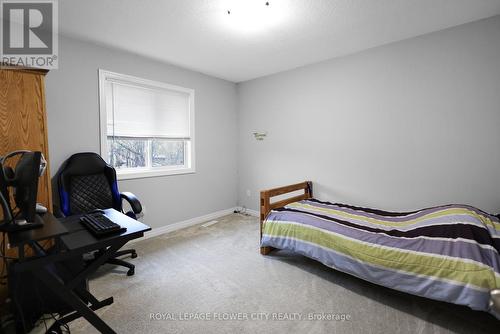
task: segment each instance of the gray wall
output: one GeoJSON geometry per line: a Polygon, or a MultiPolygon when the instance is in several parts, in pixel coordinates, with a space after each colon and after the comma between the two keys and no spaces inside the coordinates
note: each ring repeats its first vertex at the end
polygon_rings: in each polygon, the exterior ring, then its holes
{"type": "Polygon", "coordinates": [[[135,192],[148,208],[145,219],[154,228],[234,206],[238,197],[239,204],[258,210],[258,190],[308,179],[314,181],[316,195],[320,198],[394,210],[404,210],[452,202],[469,203],[490,211],[500,211],[500,16],[439,32],[236,85],[232,83],[127,53],[62,37],[60,41],[60,69],[49,72],[46,82],[51,170],[53,174],[68,156],[79,151],[99,151],[98,68],[188,87],[196,89],[196,174],[120,181],[120,189],[135,192]],[[253,138],[252,131],[268,131],[268,137],[260,143],[253,138]]]}
{"type": "Polygon", "coordinates": [[[377,48],[353,55],[238,84],[239,140],[239,204],[258,210],[258,190],[308,179],[314,181],[316,194],[319,198],[393,210],[404,210],[454,202],[469,203],[494,212],[500,211],[500,16],[377,48]],[[268,132],[268,138],[261,142],[256,141],[251,134],[255,130],[268,132]]]}
{"type": "Polygon", "coordinates": [[[119,186],[122,191],[131,191],[140,197],[146,208],[145,221],[156,227],[236,206],[237,188],[236,170],[237,166],[236,143],[237,129],[235,84],[131,54],[61,37],[59,69],[49,72],[46,81],[48,123],[51,172],[55,173],[63,161],[72,154],[81,151],[99,151],[98,69],[100,68],[195,89],[196,174],[180,175],[120,181],[119,186]]]}

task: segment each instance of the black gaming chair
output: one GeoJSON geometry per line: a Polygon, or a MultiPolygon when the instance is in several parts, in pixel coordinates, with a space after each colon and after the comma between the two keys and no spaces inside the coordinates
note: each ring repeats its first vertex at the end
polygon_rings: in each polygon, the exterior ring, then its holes
{"type": "MultiPolygon", "coordinates": [[[[115,169],[106,163],[97,153],[78,153],[71,156],[63,165],[60,171],[58,179],[58,184],[60,203],[60,210],[64,216],[86,213],[98,209],[104,209],[113,208],[123,213],[122,199],[125,199],[129,203],[132,210],[124,213],[134,219],[137,219],[137,215],[143,210],[140,201],[132,193],[126,192],[120,193],[118,189],[115,169]]],[[[134,274],[135,266],[123,260],[115,258],[125,255],[130,254],[132,258],[138,257],[134,248],[117,252],[107,263],[123,266],[129,269],[127,273],[130,276],[134,274]]]]}

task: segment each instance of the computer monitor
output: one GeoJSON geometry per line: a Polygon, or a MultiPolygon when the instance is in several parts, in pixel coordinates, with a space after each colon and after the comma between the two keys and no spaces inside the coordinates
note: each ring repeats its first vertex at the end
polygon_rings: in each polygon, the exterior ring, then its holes
{"type": "Polygon", "coordinates": [[[4,220],[0,229],[8,231],[28,229],[42,226],[41,220],[36,217],[36,201],[37,197],[39,176],[42,170],[42,156],[41,152],[22,151],[17,151],[9,154],[3,158],[0,164],[0,187],[1,193],[5,200],[2,205],[4,220]],[[6,160],[17,155],[21,155],[18,160],[16,166],[12,168],[4,165],[6,160]],[[17,209],[13,210],[10,205],[11,189],[13,192],[13,198],[17,209]]]}
{"type": "Polygon", "coordinates": [[[23,219],[30,223],[35,222],[36,208],[36,201],[38,189],[39,173],[41,158],[41,152],[27,152],[22,155],[17,164],[14,171],[14,198],[16,205],[19,209],[21,213],[15,218],[23,219]]]}

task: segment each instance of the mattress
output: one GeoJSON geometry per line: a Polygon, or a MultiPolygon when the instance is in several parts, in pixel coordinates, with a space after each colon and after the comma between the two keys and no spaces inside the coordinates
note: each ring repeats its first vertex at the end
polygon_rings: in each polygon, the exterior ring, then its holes
{"type": "Polygon", "coordinates": [[[498,218],[473,207],[464,205],[448,205],[424,209],[412,212],[398,213],[325,202],[313,199],[293,203],[281,208],[271,211],[264,222],[261,245],[290,250],[319,261],[328,266],[380,285],[416,295],[470,307],[475,310],[487,311],[499,318],[499,312],[491,301],[492,292],[500,288],[500,223],[498,218]]]}

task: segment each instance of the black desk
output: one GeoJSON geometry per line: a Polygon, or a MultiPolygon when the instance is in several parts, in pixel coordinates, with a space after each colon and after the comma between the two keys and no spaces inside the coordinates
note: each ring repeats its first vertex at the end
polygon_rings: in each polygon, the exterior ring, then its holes
{"type": "Polygon", "coordinates": [[[48,213],[41,216],[36,215],[36,220],[42,222],[44,226],[35,229],[12,232],[8,232],[9,246],[12,248],[17,247],[19,251],[19,256],[20,260],[24,260],[24,247],[20,247],[35,242],[56,238],[68,232],[67,228],[55,217],[52,214],[48,213]]]}
{"type": "Polygon", "coordinates": [[[84,249],[93,248],[97,245],[106,244],[110,241],[118,238],[123,239],[130,240],[142,237],[145,231],[151,230],[150,227],[119,212],[113,209],[105,209],[105,214],[109,219],[128,229],[124,232],[103,237],[96,237],[87,230],[79,221],[80,216],[73,216],[62,219],[61,221],[66,228],[71,231],[71,233],[61,236],[61,240],[67,249],[73,251],[77,251],[83,249],[83,252],[89,252],[84,249]]]}
{"type": "Polygon", "coordinates": [[[116,223],[128,229],[120,233],[98,238],[85,229],[79,221],[80,216],[72,216],[58,220],[50,214],[43,215],[44,226],[35,230],[9,233],[10,246],[19,247],[20,261],[14,265],[12,269],[18,271],[31,271],[46,284],[52,292],[71,306],[75,312],[65,315],[60,322],[66,323],[83,316],[88,321],[98,330],[102,333],[115,333],[105,322],[96,315],[94,311],[113,302],[112,296],[100,302],[88,291],[76,290],[80,283],[95,271],[129,241],[143,236],[145,232],[151,230],[150,227],[123,214],[113,209],[107,209],[104,214],[116,223]],[[49,266],[54,263],[78,257],[86,253],[104,249],[83,270],[75,275],[71,280],[64,282],[49,266]],[[36,242],[47,239],[55,239],[59,251],[54,254],[46,254],[36,242]],[[30,245],[37,255],[33,257],[24,257],[24,245],[30,245]],[[84,295],[85,301],[80,297],[84,295]]]}

